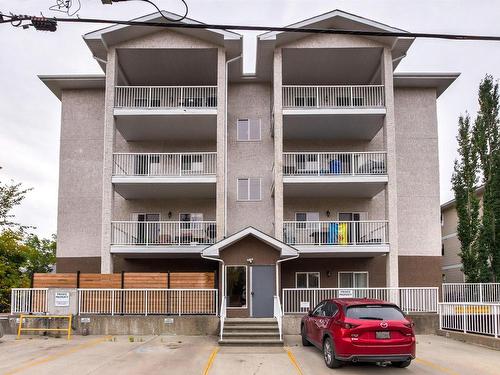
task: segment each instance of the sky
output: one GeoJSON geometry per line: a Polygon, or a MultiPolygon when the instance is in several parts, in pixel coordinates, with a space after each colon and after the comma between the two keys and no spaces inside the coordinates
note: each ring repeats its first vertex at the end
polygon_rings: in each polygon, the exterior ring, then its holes
{"type": "MultiPolygon", "coordinates": [[[[88,24],[59,24],[57,33],[18,29],[4,23],[0,28],[0,108],[0,182],[22,182],[23,186],[32,188],[22,205],[15,210],[17,220],[23,224],[35,226],[34,232],[46,238],[56,232],[57,214],[58,170],[60,119],[60,102],[38,79],[36,75],[76,73],[102,73],[80,36],[103,26],[88,24]]],[[[493,0],[299,0],[187,0],[190,9],[188,17],[207,23],[240,24],[284,26],[335,9],[339,9],[399,28],[414,32],[478,34],[500,35],[500,1],[493,0]]],[[[441,203],[452,198],[450,180],[457,147],[456,138],[458,117],[467,111],[474,116],[477,111],[477,92],[480,81],[488,73],[500,79],[500,42],[454,41],[420,39],[415,41],[408,54],[398,67],[397,72],[460,72],[461,76],[437,101],[438,115],[441,203]]],[[[138,1],[123,2],[103,6],[101,0],[81,0],[80,17],[93,17],[117,19],[129,19],[155,12],[149,4],[138,1]]],[[[0,0],[0,11],[6,13],[44,15],[61,15],[49,9],[57,0],[0,0]]],[[[255,32],[241,32],[244,36],[244,66],[247,71],[253,69],[255,53],[255,32]]],[[[155,0],[160,9],[180,13],[183,9],[181,0],[155,0]]]]}

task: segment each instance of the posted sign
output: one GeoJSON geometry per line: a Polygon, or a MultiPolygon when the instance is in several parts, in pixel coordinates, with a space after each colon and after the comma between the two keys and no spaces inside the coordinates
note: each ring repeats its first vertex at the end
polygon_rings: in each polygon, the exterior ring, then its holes
{"type": "Polygon", "coordinates": [[[303,309],[308,309],[310,308],[310,304],[309,301],[301,301],[300,304],[300,308],[303,309]]]}
{"type": "Polygon", "coordinates": [[[341,298],[353,298],[353,294],[354,294],[352,289],[340,289],[338,292],[338,297],[341,298]]]}
{"type": "Polygon", "coordinates": [[[55,295],[55,301],[54,305],[57,307],[69,307],[70,303],[70,293],[68,292],[56,292],[55,295]]]}

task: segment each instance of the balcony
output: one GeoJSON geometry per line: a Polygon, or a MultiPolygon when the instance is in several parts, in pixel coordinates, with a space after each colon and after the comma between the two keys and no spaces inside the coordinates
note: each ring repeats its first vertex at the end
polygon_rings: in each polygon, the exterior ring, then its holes
{"type": "Polygon", "coordinates": [[[194,222],[176,221],[112,221],[112,227],[111,252],[117,254],[138,254],[185,253],[199,254],[200,250],[211,244],[215,243],[216,239],[216,221],[198,221],[194,222]]]}
{"type": "Polygon", "coordinates": [[[115,116],[117,129],[127,141],[168,139],[173,140],[216,140],[217,100],[217,86],[116,86],[115,91],[114,116],[115,116]]]}
{"type": "Polygon", "coordinates": [[[284,197],[346,197],[371,198],[384,189],[388,179],[386,166],[387,162],[387,152],[315,152],[311,153],[297,152],[283,152],[283,173],[284,197]]]}
{"type": "Polygon", "coordinates": [[[317,255],[328,254],[336,256],[348,255],[349,256],[372,256],[389,252],[388,221],[285,221],[283,225],[283,238],[285,243],[295,246],[302,254],[317,255]]]}
{"type": "Polygon", "coordinates": [[[382,127],[386,111],[385,106],[385,94],[383,85],[337,85],[333,86],[317,85],[283,85],[282,90],[282,102],[285,139],[322,139],[326,138],[345,139],[371,140],[382,127]]]}
{"type": "Polygon", "coordinates": [[[113,158],[113,170],[112,181],[116,192],[127,199],[188,198],[207,198],[215,197],[217,156],[216,152],[196,152],[192,153],[114,153],[113,158]]]}

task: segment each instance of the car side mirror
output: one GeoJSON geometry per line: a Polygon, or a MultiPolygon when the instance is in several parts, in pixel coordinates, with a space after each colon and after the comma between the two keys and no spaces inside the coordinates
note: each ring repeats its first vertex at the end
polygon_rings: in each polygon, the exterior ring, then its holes
{"type": "Polygon", "coordinates": [[[307,314],[310,318],[313,314],[313,311],[311,310],[309,310],[307,314]]]}

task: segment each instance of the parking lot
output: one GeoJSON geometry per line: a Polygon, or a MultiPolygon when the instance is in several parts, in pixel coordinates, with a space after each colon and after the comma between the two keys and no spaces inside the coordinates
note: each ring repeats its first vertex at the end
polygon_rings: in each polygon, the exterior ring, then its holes
{"type": "Polygon", "coordinates": [[[24,337],[17,341],[15,336],[8,335],[0,339],[0,374],[97,374],[101,375],[114,374],[228,374],[232,375],[249,374],[329,374],[333,372],[349,374],[376,374],[384,372],[410,374],[498,374],[498,365],[500,361],[500,352],[436,336],[418,336],[417,358],[408,369],[401,369],[371,365],[350,365],[337,370],[330,370],[324,366],[321,352],[311,347],[301,347],[298,335],[286,337],[286,346],[265,348],[229,347],[218,347],[215,337],[171,336],[86,336],[74,336],[70,342],[63,338],[45,338],[40,336],[24,337]]]}

